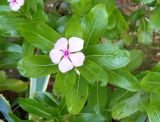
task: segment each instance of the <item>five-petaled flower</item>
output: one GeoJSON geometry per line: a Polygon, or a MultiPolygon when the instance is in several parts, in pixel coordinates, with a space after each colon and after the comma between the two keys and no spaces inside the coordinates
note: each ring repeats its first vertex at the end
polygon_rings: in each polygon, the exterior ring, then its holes
{"type": "Polygon", "coordinates": [[[75,37],[71,37],[68,41],[67,39],[62,37],[63,38],[58,39],[54,46],[54,47],[50,52],[50,57],[52,61],[54,64],[58,64],[59,70],[63,73],[67,72],[71,70],[75,67],[78,67],[83,65],[85,58],[84,54],[81,52],[80,52],[83,48],[84,41],[82,39],[75,37]]]}
{"type": "Polygon", "coordinates": [[[22,6],[24,5],[24,0],[8,0],[11,10],[16,11],[18,11],[21,7],[22,6]]]}

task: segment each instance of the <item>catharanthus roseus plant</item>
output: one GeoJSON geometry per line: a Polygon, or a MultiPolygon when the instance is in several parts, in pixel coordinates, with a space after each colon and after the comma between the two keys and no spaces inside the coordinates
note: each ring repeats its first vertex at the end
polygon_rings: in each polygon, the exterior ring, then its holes
{"type": "Polygon", "coordinates": [[[35,122],[92,122],[160,122],[160,84],[160,64],[159,60],[160,44],[160,21],[160,1],[158,0],[66,0],[59,1],[55,0],[1,0],[0,4],[0,91],[5,94],[0,94],[0,120],[12,122],[22,122],[24,121],[35,122]]]}

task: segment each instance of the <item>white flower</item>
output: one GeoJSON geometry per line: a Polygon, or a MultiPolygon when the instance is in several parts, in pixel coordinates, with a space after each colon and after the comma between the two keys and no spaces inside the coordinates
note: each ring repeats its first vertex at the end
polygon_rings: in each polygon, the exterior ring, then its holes
{"type": "Polygon", "coordinates": [[[11,10],[16,11],[18,11],[21,7],[22,6],[24,5],[24,0],[8,0],[11,10]]]}
{"type": "Polygon", "coordinates": [[[67,72],[71,70],[75,67],[78,67],[83,65],[85,58],[84,54],[81,52],[80,52],[83,48],[84,41],[82,39],[75,37],[71,37],[69,40],[69,41],[65,38],[61,38],[55,43],[54,47],[50,52],[50,57],[52,61],[54,64],[58,64],[59,70],[63,73],[67,72]]]}

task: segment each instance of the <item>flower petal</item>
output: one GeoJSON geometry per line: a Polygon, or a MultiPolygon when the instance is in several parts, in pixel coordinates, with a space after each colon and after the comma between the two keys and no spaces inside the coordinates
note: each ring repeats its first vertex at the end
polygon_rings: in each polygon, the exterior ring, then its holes
{"type": "Polygon", "coordinates": [[[68,40],[67,39],[62,37],[63,38],[58,39],[56,43],[55,44],[54,48],[61,50],[67,50],[68,42],[68,40]]]}
{"type": "Polygon", "coordinates": [[[73,69],[73,65],[68,58],[69,57],[64,57],[60,62],[58,66],[60,71],[63,73],[67,72],[73,69]]]}
{"type": "Polygon", "coordinates": [[[70,52],[74,52],[81,51],[83,48],[84,40],[81,39],[76,37],[71,37],[69,40],[69,48],[70,52]]]}
{"type": "Polygon", "coordinates": [[[78,53],[70,54],[69,57],[73,65],[76,67],[82,66],[84,62],[85,58],[84,54],[81,52],[76,52],[78,53]]]}
{"type": "Polygon", "coordinates": [[[21,6],[25,5],[24,4],[24,0],[16,0],[17,3],[21,6]]]}
{"type": "Polygon", "coordinates": [[[11,2],[10,5],[11,10],[16,11],[18,11],[20,9],[20,5],[14,2],[11,2]]]}
{"type": "Polygon", "coordinates": [[[53,63],[58,64],[60,61],[63,55],[63,52],[57,49],[53,49],[49,52],[51,53],[49,54],[51,59],[53,63]]]}

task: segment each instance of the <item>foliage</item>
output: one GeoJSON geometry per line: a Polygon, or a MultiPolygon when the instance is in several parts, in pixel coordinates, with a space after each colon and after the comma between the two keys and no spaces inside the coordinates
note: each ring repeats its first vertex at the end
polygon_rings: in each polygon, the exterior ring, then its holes
{"type": "MultiPolygon", "coordinates": [[[[121,11],[119,0],[69,0],[63,1],[63,8],[68,10],[67,13],[60,14],[57,10],[53,8],[47,12],[45,7],[48,5],[47,0],[26,0],[24,4],[19,11],[15,12],[11,11],[6,0],[0,0],[0,69],[5,70],[11,68],[17,69],[20,74],[25,77],[30,78],[30,91],[26,91],[31,95],[18,99],[18,105],[32,116],[27,118],[27,120],[21,120],[18,115],[13,113],[9,104],[1,94],[0,101],[0,110],[6,119],[10,122],[14,121],[17,122],[26,121],[31,122],[42,121],[49,122],[53,121],[60,122],[109,122],[113,119],[123,122],[152,122],[156,122],[160,121],[160,92],[160,62],[156,64],[153,68],[147,70],[136,72],[144,61],[145,55],[141,50],[124,48],[135,43],[142,45],[148,46],[152,44],[154,40],[153,35],[160,33],[160,24],[159,20],[160,16],[160,0],[131,0],[139,7],[129,14],[121,11]],[[83,65],[72,70],[64,74],[60,72],[57,65],[52,63],[49,54],[55,43],[61,37],[78,37],[84,40],[84,47],[82,51],[85,56],[85,61],[83,65]],[[46,91],[50,76],[54,79],[53,90],[48,92],[46,91]]],[[[5,72],[1,70],[0,75],[0,91],[4,90],[8,90],[16,92],[24,92],[27,88],[26,83],[16,79],[7,78],[5,72]]]]}

